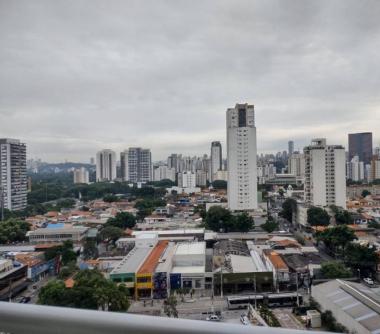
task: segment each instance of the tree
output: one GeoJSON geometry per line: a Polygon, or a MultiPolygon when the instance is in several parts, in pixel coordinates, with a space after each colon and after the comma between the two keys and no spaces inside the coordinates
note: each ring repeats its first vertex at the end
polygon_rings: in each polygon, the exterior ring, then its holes
{"type": "Polygon", "coordinates": [[[234,218],[229,210],[219,206],[213,206],[207,211],[206,218],[206,222],[205,220],[206,226],[207,228],[213,231],[220,232],[220,231],[229,232],[233,229],[234,223],[234,218]]]}
{"type": "Polygon", "coordinates": [[[292,222],[293,218],[293,213],[295,212],[297,204],[296,200],[292,199],[293,198],[289,198],[285,200],[282,205],[282,211],[278,214],[285,219],[290,222],[292,222]]]}
{"type": "Polygon", "coordinates": [[[378,229],[380,228],[380,224],[374,220],[372,220],[368,222],[368,227],[371,228],[378,229]]]}
{"type": "Polygon", "coordinates": [[[312,207],[308,209],[307,214],[307,220],[309,225],[314,226],[328,226],[330,222],[330,217],[326,211],[324,209],[316,207],[312,207]]]}
{"type": "Polygon", "coordinates": [[[325,229],[325,230],[317,235],[318,240],[323,241],[327,248],[329,248],[333,253],[343,254],[344,251],[349,243],[357,238],[355,235],[353,230],[347,227],[347,225],[339,225],[334,227],[325,229]]]}
{"type": "Polygon", "coordinates": [[[346,268],[342,262],[338,261],[331,261],[327,262],[323,262],[321,265],[321,270],[325,278],[333,279],[342,278],[347,278],[352,276],[352,272],[347,268],[346,268]]]}
{"type": "Polygon", "coordinates": [[[0,222],[0,244],[4,244],[8,243],[24,241],[26,238],[26,234],[28,230],[29,232],[30,227],[29,223],[28,223],[24,221],[13,218],[2,222],[0,222]]]}
{"type": "Polygon", "coordinates": [[[128,290],[123,284],[117,285],[113,282],[107,279],[97,270],[84,270],[76,274],[74,278],[75,282],[73,288],[66,288],[62,281],[51,281],[40,290],[38,303],[43,305],[60,306],[99,310],[121,312],[127,311],[129,307],[129,297],[128,290]]]}
{"type": "Polygon", "coordinates": [[[247,211],[242,213],[238,214],[235,218],[234,225],[234,230],[236,231],[243,232],[247,232],[251,230],[254,226],[254,221],[252,217],[248,215],[247,211]]]}
{"type": "Polygon", "coordinates": [[[378,264],[379,260],[378,254],[376,252],[376,248],[358,244],[356,243],[351,243],[346,247],[344,255],[345,263],[350,267],[355,270],[360,269],[361,275],[367,275],[375,273],[376,269],[376,265],[378,264]]]}
{"type": "Polygon", "coordinates": [[[105,226],[100,232],[100,239],[103,241],[108,240],[114,242],[120,238],[123,234],[123,230],[117,227],[113,226],[105,226]]]}
{"type": "Polygon", "coordinates": [[[269,217],[269,219],[267,219],[266,223],[265,223],[259,226],[263,229],[268,233],[270,233],[278,229],[279,225],[272,217],[269,217]]]}
{"type": "Polygon", "coordinates": [[[227,181],[223,180],[216,180],[212,182],[212,187],[215,189],[227,189],[227,181]]]}
{"type": "Polygon", "coordinates": [[[336,213],[335,214],[335,218],[336,222],[338,225],[343,224],[348,225],[353,223],[354,221],[353,217],[352,216],[347,210],[342,210],[344,211],[339,211],[336,213]]]}
{"type": "Polygon", "coordinates": [[[176,307],[177,305],[177,301],[176,297],[172,294],[173,295],[168,296],[166,300],[164,302],[164,313],[169,317],[171,317],[178,318],[178,312],[176,307]]]}
{"type": "Polygon", "coordinates": [[[113,226],[122,229],[130,228],[131,230],[136,224],[136,220],[135,216],[130,213],[126,212],[118,212],[114,218],[109,218],[106,223],[105,225],[108,226],[113,226]]]}
{"type": "Polygon", "coordinates": [[[57,256],[61,256],[61,260],[63,265],[67,265],[72,262],[76,262],[77,258],[77,256],[73,249],[73,244],[71,240],[65,240],[62,245],[56,247],[50,248],[45,252],[45,258],[47,261],[57,257],[57,256]]]}
{"type": "Polygon", "coordinates": [[[371,192],[365,189],[364,189],[361,194],[362,197],[364,198],[372,194],[371,193],[371,192]]]}
{"type": "Polygon", "coordinates": [[[95,240],[87,238],[83,246],[83,256],[85,260],[97,258],[98,256],[98,250],[97,245],[95,240]]]}
{"type": "Polygon", "coordinates": [[[111,202],[116,202],[120,199],[118,197],[112,194],[108,194],[104,196],[103,199],[104,202],[113,203],[111,202]]]}

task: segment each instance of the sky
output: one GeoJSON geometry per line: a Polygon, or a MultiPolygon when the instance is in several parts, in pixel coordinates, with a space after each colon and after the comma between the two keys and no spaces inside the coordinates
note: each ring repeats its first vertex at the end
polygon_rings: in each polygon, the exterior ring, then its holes
{"type": "Polygon", "coordinates": [[[118,153],[129,147],[141,146],[152,149],[153,160],[165,159],[169,154],[202,155],[210,151],[211,141],[221,140],[225,157],[226,123],[226,109],[238,103],[255,104],[258,153],[287,150],[287,140],[295,140],[295,149],[301,149],[315,137],[326,137],[329,143],[347,145],[347,134],[351,132],[373,131],[375,147],[380,145],[380,0],[330,0],[307,1],[303,0],[229,0],[170,1],[152,0],[102,0],[0,0],[0,137],[18,138],[27,143],[29,157],[51,162],[87,162],[102,148],[112,148],[118,153]]]}

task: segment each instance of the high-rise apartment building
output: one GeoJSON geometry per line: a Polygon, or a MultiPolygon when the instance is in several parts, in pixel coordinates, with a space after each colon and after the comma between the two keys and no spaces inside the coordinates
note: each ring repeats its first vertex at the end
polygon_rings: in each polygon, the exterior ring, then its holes
{"type": "Polygon", "coordinates": [[[178,176],[178,186],[184,188],[195,188],[196,186],[196,174],[192,172],[188,171],[184,171],[186,172],[179,173],[178,176]]]}
{"type": "Polygon", "coordinates": [[[289,173],[294,175],[299,178],[304,178],[305,176],[305,158],[304,154],[296,152],[294,152],[289,156],[288,161],[288,171],[289,173]]]}
{"type": "Polygon", "coordinates": [[[304,148],[305,162],[305,203],[315,206],[327,206],[334,205],[345,208],[346,206],[346,188],[345,165],[345,150],[343,146],[337,145],[326,145],[326,139],[314,139],[311,145],[304,148]]]}
{"type": "Polygon", "coordinates": [[[197,170],[196,173],[196,186],[203,187],[205,187],[207,184],[207,172],[206,172],[202,170],[197,170]]]}
{"type": "Polygon", "coordinates": [[[375,180],[380,179],[380,156],[374,156],[371,162],[370,166],[369,181],[371,182],[375,180]]]}
{"type": "Polygon", "coordinates": [[[214,175],[218,170],[222,170],[222,147],[220,142],[219,141],[215,141],[211,143],[211,178],[212,182],[214,179],[214,175]]]}
{"type": "Polygon", "coordinates": [[[22,143],[18,140],[14,139],[5,138],[0,140],[0,205],[7,209],[15,211],[25,209],[27,205],[27,189],[28,185],[26,171],[26,144],[22,143]]]}
{"type": "Polygon", "coordinates": [[[155,168],[153,173],[154,177],[154,181],[160,181],[166,179],[170,180],[174,182],[176,181],[176,175],[175,170],[174,168],[170,168],[167,166],[157,166],[159,167],[155,168]]]}
{"type": "Polygon", "coordinates": [[[373,153],[373,149],[372,132],[365,132],[363,133],[356,133],[348,135],[349,147],[349,155],[348,160],[351,161],[354,156],[359,156],[359,161],[363,161],[365,165],[371,163],[373,153]]]}
{"type": "Polygon", "coordinates": [[[113,151],[109,149],[105,149],[101,151],[99,151],[96,155],[96,181],[99,182],[104,182],[111,181],[115,180],[117,176],[116,173],[116,153],[113,151]]]}
{"type": "Polygon", "coordinates": [[[236,104],[235,108],[229,108],[226,113],[227,133],[228,184],[228,206],[232,211],[241,210],[252,210],[257,209],[257,152],[256,133],[254,109],[254,105],[244,104],[236,104]]]}
{"type": "Polygon", "coordinates": [[[288,141],[288,156],[290,157],[294,152],[294,141],[288,141]]]}
{"type": "Polygon", "coordinates": [[[89,184],[89,172],[86,168],[82,167],[81,168],[75,169],[73,173],[73,180],[74,184],[89,184]]]}
{"type": "Polygon", "coordinates": [[[140,182],[149,182],[153,180],[152,162],[150,149],[146,149],[135,147],[136,148],[131,148],[121,153],[121,175],[123,180],[135,183],[140,182]]]}
{"type": "Polygon", "coordinates": [[[350,162],[347,162],[346,167],[346,171],[347,179],[349,179],[353,181],[359,181],[364,180],[365,176],[365,171],[364,164],[361,160],[360,162],[358,156],[354,156],[350,162]]]}

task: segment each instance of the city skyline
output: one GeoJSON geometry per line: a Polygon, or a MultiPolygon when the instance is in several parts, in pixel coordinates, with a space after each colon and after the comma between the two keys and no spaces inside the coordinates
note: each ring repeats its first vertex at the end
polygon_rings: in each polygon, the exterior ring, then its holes
{"type": "Polygon", "coordinates": [[[2,43],[0,50],[0,132],[2,137],[17,138],[29,145],[28,157],[39,157],[46,161],[81,161],[103,148],[110,148],[119,152],[129,146],[150,147],[154,160],[164,159],[173,152],[185,152],[190,155],[208,152],[210,142],[219,141],[226,146],[225,109],[236,103],[253,103],[256,109],[258,153],[286,150],[288,139],[294,140],[296,150],[306,146],[311,138],[324,137],[348,148],[347,133],[374,132],[374,146],[380,146],[379,128],[380,118],[378,91],[380,73],[377,64],[380,4],[376,2],[338,1],[299,2],[251,1],[237,3],[220,1],[195,4],[158,2],[136,4],[117,1],[106,7],[97,2],[93,5],[57,1],[23,2],[0,1],[0,36],[2,43]]]}

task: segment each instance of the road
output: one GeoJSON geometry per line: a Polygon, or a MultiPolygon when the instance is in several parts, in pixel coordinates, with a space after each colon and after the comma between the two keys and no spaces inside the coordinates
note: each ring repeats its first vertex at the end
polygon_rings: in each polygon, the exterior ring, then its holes
{"type": "Polygon", "coordinates": [[[36,304],[38,300],[38,296],[40,289],[44,286],[51,280],[55,278],[54,276],[46,276],[45,278],[40,281],[36,282],[31,282],[27,289],[21,292],[17,297],[13,298],[12,302],[19,302],[22,298],[23,297],[30,297],[31,299],[29,303],[32,304],[36,304]]]}

